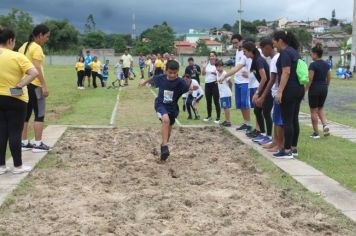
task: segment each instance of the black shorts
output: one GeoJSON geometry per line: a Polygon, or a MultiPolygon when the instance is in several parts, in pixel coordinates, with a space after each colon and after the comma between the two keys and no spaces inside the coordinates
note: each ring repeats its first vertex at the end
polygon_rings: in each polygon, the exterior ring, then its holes
{"type": "Polygon", "coordinates": [[[128,79],[129,77],[129,69],[131,68],[123,68],[123,70],[122,68],[125,79],[128,79]]]}
{"type": "Polygon", "coordinates": [[[30,119],[32,114],[33,111],[35,115],[35,122],[44,122],[45,114],[45,98],[42,93],[42,88],[34,85],[30,83],[27,87],[28,89],[29,101],[27,105],[27,112],[26,121],[27,123],[30,119]]]}
{"type": "Polygon", "coordinates": [[[162,106],[155,106],[155,111],[156,109],[157,117],[160,119],[158,120],[162,120],[163,115],[167,114],[169,117],[170,122],[170,126],[173,126],[175,123],[175,121],[178,116],[179,112],[178,110],[174,111],[168,111],[165,107],[161,105],[162,106]]]}
{"type": "Polygon", "coordinates": [[[92,70],[89,68],[85,68],[85,77],[86,75],[89,79],[91,76],[92,70]]]}
{"type": "Polygon", "coordinates": [[[313,109],[314,108],[321,108],[323,107],[327,97],[328,91],[328,86],[326,85],[317,85],[319,86],[311,87],[309,90],[308,95],[309,107],[313,109]]]}

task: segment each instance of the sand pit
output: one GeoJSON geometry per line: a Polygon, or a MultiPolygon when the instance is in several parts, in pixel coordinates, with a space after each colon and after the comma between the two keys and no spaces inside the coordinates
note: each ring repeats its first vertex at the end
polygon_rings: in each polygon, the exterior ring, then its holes
{"type": "Polygon", "coordinates": [[[37,169],[32,173],[33,189],[27,194],[17,196],[14,202],[3,209],[0,215],[1,228],[10,235],[238,235],[346,235],[351,233],[339,228],[332,219],[311,204],[293,200],[289,191],[271,186],[266,175],[256,167],[254,158],[250,157],[247,147],[218,128],[175,128],[171,145],[171,155],[167,163],[160,163],[158,153],[159,131],[155,129],[80,130],[76,129],[68,131],[52,153],[58,157],[50,167],[37,169]]]}

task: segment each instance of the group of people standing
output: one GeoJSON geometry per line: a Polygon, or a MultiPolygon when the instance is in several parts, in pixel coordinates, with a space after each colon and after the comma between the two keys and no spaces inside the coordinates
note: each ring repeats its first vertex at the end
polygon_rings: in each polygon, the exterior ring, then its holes
{"type": "Polygon", "coordinates": [[[31,171],[32,167],[23,165],[22,160],[22,151],[32,150],[35,153],[48,151],[52,148],[42,142],[42,135],[44,126],[45,110],[45,101],[49,94],[44,74],[43,65],[46,58],[41,47],[48,41],[50,34],[50,29],[45,25],[41,24],[36,26],[32,31],[27,42],[22,45],[17,52],[14,51],[16,39],[14,30],[8,29],[0,29],[0,62],[1,66],[0,75],[0,174],[3,174],[11,170],[6,165],[6,155],[7,143],[9,145],[14,164],[14,168],[11,172],[17,174],[31,171]],[[34,129],[35,139],[32,144],[28,139],[28,125],[33,112],[34,114],[34,129]]]}
{"type": "MultiPolygon", "coordinates": [[[[85,89],[84,84],[85,78],[87,78],[88,87],[91,87],[91,78],[93,88],[97,88],[97,78],[99,78],[102,87],[107,87],[109,75],[109,67],[110,61],[106,59],[104,64],[101,63],[97,56],[92,56],[90,50],[86,50],[86,56],[80,56],[75,66],[77,73],[77,88],[81,90],[85,89]]],[[[118,83],[119,81],[119,86],[128,86],[128,80],[131,79],[130,73],[136,77],[133,70],[133,60],[132,56],[128,52],[126,49],[120,60],[115,66],[115,72],[118,83]],[[121,81],[125,80],[124,84],[121,85],[121,81]]],[[[112,83],[115,87],[116,80],[112,83]]]]}
{"type": "Polygon", "coordinates": [[[315,139],[320,137],[318,129],[318,120],[320,119],[323,125],[324,136],[330,135],[324,110],[324,106],[331,78],[330,71],[330,65],[322,59],[323,53],[322,46],[318,43],[311,51],[313,61],[309,67],[309,83],[304,84],[299,81],[297,71],[299,56],[299,44],[294,34],[290,32],[280,31],[274,33],[273,38],[263,38],[257,46],[254,40],[244,39],[238,34],[232,35],[231,42],[236,50],[236,64],[228,73],[224,69],[222,61],[218,60],[215,52],[210,53],[208,63],[202,67],[202,73],[205,77],[205,92],[207,107],[207,116],[203,121],[208,122],[212,120],[212,101],[214,101],[216,113],[216,123],[227,127],[231,126],[230,114],[232,91],[234,86],[236,108],[242,112],[243,124],[237,127],[236,131],[245,131],[247,136],[253,141],[262,145],[270,151],[274,153],[274,157],[279,158],[290,159],[298,155],[297,147],[300,130],[298,117],[301,103],[307,90],[312,122],[314,131],[310,137],[315,139]],[[252,128],[250,113],[252,108],[256,119],[255,129],[252,128]],[[221,106],[225,112],[225,122],[220,121],[221,106]],[[233,87],[230,78],[235,75],[233,87]],[[274,123],[274,137],[272,137],[274,123]]]}

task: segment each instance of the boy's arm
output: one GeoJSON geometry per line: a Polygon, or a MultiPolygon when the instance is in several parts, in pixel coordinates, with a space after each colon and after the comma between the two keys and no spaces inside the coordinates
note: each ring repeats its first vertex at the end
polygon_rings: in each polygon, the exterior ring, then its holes
{"type": "Polygon", "coordinates": [[[226,78],[231,76],[235,74],[242,69],[245,65],[243,64],[238,64],[238,65],[234,67],[229,71],[228,71],[222,79],[222,80],[226,79],[226,78]]]}

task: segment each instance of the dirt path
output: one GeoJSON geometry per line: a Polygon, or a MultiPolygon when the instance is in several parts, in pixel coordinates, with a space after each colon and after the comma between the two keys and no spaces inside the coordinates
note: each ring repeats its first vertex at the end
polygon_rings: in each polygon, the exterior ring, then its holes
{"type": "Polygon", "coordinates": [[[352,235],[352,231],[339,229],[334,220],[309,203],[294,200],[289,191],[271,186],[266,175],[256,168],[255,158],[250,157],[247,147],[218,128],[211,128],[190,129],[176,128],[172,138],[172,155],[167,163],[163,164],[158,161],[157,143],[159,143],[159,134],[157,129],[77,130],[70,130],[55,148],[50,167],[36,169],[31,175],[32,191],[17,196],[14,202],[1,211],[0,220],[4,235],[166,235],[326,235],[352,235]]]}

